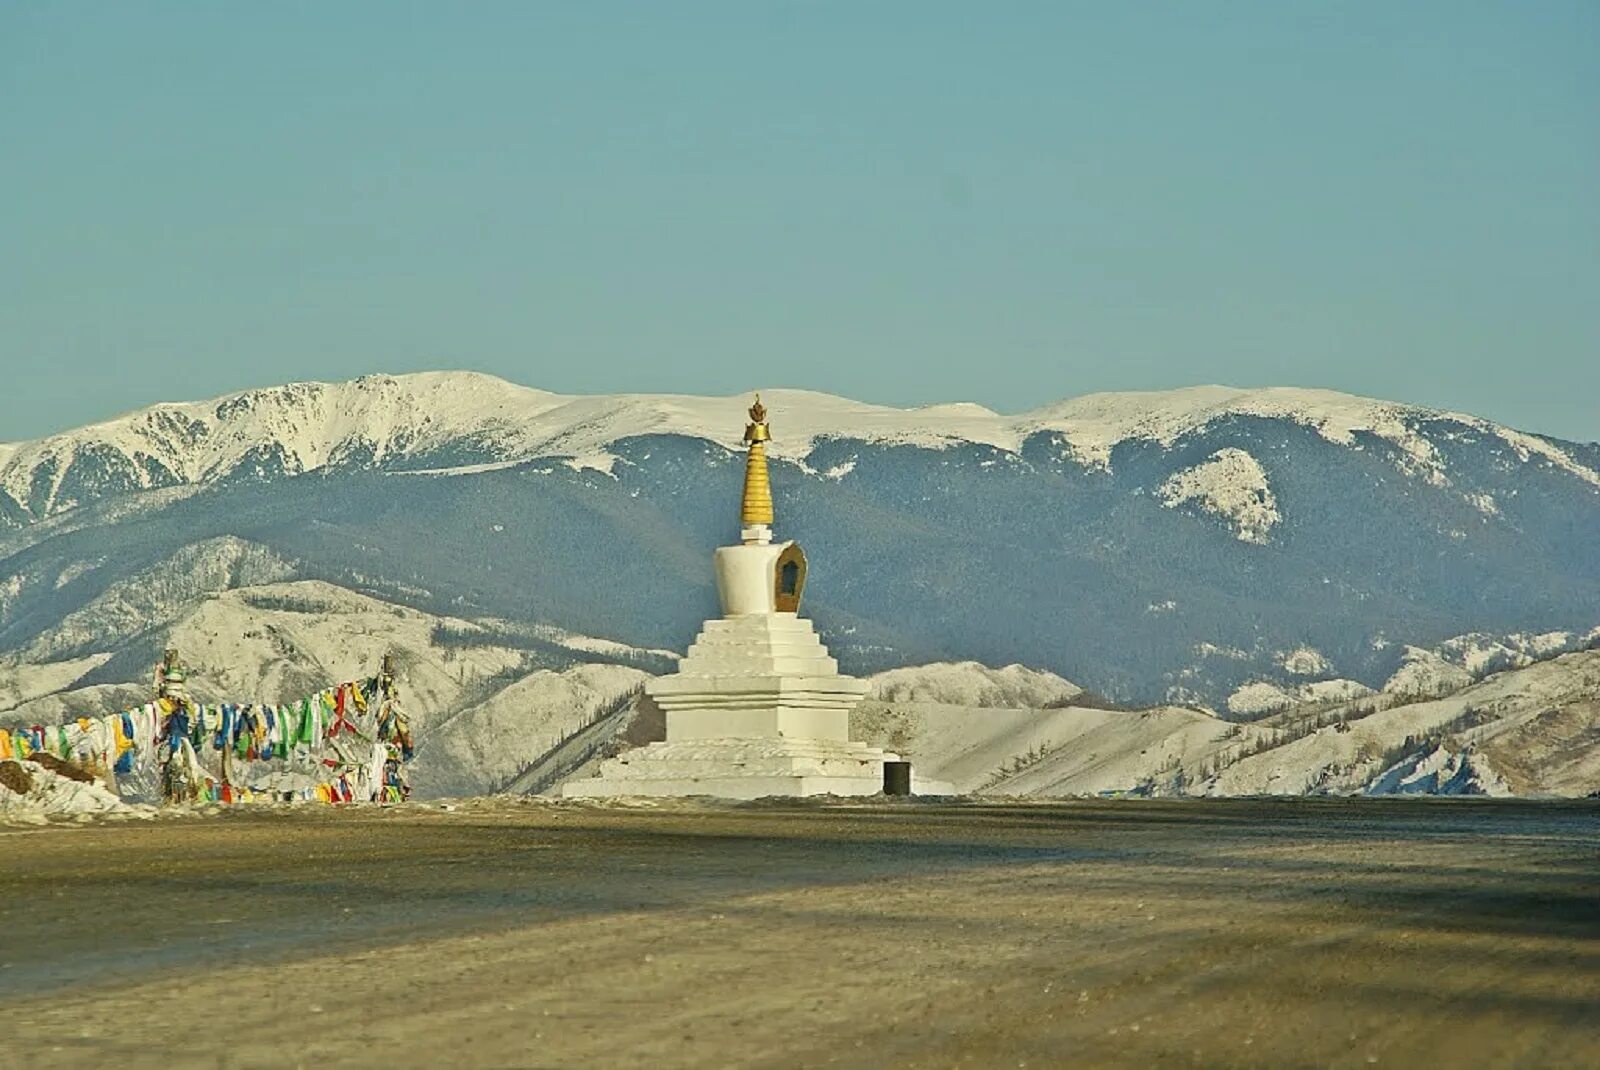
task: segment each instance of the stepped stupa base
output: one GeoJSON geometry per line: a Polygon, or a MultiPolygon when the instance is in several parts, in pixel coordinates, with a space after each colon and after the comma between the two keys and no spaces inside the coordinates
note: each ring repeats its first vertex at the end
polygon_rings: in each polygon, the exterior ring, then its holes
{"type": "MultiPolygon", "coordinates": [[[[869,796],[883,792],[883,762],[898,760],[896,756],[858,742],[806,739],[754,738],[655,742],[604,761],[597,777],[567,782],[560,791],[567,798],[710,796],[744,800],[775,796],[808,796],[812,795],[869,796]]],[[[923,793],[948,794],[947,784],[921,784],[923,793]]]]}

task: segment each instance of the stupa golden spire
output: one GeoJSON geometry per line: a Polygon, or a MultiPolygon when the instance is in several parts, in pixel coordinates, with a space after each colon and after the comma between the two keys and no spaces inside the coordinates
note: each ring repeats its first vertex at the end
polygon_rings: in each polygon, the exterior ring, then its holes
{"type": "Polygon", "coordinates": [[[771,525],[773,521],[773,510],[766,453],[766,443],[769,438],[769,429],[765,419],[767,414],[758,394],[749,410],[750,422],[745,430],[744,441],[749,447],[747,456],[741,513],[741,520],[744,525],[771,525]]]}

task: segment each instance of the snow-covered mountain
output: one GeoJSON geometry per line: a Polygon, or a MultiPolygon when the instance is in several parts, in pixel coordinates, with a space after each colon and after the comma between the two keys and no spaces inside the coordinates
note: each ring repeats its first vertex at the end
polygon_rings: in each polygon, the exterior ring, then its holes
{"type": "MultiPolygon", "coordinates": [[[[113,495],[161,488],[366,467],[453,472],[551,457],[609,471],[617,442],[646,435],[684,436],[736,448],[744,399],[669,395],[562,396],[470,371],[368,376],[344,383],[301,383],[242,392],[207,401],[158,405],[95,425],[26,443],[0,444],[0,516],[19,526],[113,495]]],[[[1115,446],[1132,439],[1169,446],[1218,420],[1242,416],[1282,420],[1312,429],[1329,442],[1352,445],[1368,434],[1396,448],[1396,468],[1442,487],[1451,484],[1445,459],[1418,423],[1443,420],[1494,439],[1520,462],[1550,465],[1600,488],[1596,465],[1553,440],[1518,432],[1479,418],[1319,390],[1204,386],[1169,391],[1088,395],[1010,417],[965,402],[899,410],[808,391],[778,390],[766,394],[780,430],[772,455],[802,463],[825,438],[935,448],[974,443],[1017,455],[1030,438],[1045,433],[1085,465],[1109,467],[1115,446]]],[[[1244,450],[1228,449],[1175,475],[1160,491],[1169,505],[1189,502],[1241,523],[1241,538],[1257,538],[1256,527],[1270,527],[1270,490],[1260,464],[1244,450]]],[[[841,466],[830,470],[836,479],[850,472],[841,466]]]]}
{"type": "MultiPolygon", "coordinates": [[[[1306,701],[1332,702],[1383,688],[1401,673],[1423,691],[1483,675],[1440,645],[1466,635],[1498,667],[1592,644],[1600,606],[1600,447],[1527,434],[1469,416],[1315,390],[1198,387],[1159,393],[1090,395],[1008,417],[965,403],[900,410],[802,391],[769,391],[780,532],[804,541],[814,563],[806,608],[847,670],[865,674],[926,662],[1029,663],[1122,704],[1187,703],[1250,719],[1306,701]]],[[[248,391],[212,401],[163,405],[46,439],[0,447],[0,649],[35,665],[121,657],[90,678],[110,682],[198,599],[262,584],[315,580],[440,619],[490,619],[649,650],[682,650],[714,605],[708,551],[734,535],[745,397],[561,396],[470,373],[429,373],[248,391]]]]}

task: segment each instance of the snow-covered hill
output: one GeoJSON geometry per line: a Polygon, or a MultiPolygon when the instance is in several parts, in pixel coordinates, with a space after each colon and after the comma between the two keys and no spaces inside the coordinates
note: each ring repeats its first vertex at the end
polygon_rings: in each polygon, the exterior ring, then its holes
{"type": "Polygon", "coordinates": [[[537,670],[450,717],[423,737],[416,763],[413,785],[421,795],[464,795],[490,793],[505,789],[539,759],[591,724],[633,702],[649,675],[636,668],[609,664],[583,664],[559,670],[537,670]]]}
{"type": "MultiPolygon", "coordinates": [[[[0,656],[0,727],[63,722],[143,704],[150,698],[149,671],[162,648],[177,647],[190,673],[190,691],[201,701],[284,703],[313,690],[373,673],[385,654],[394,654],[403,678],[402,692],[420,747],[414,770],[418,791],[430,794],[466,794],[492,790],[510,780],[528,763],[637,690],[650,669],[669,667],[671,655],[557,630],[435,616],[316,581],[290,581],[214,591],[192,589],[164,604],[156,622],[140,632],[124,628],[128,592],[120,589],[78,612],[68,630],[76,648],[93,651],[56,661],[33,660],[29,652],[0,656]],[[98,620],[106,623],[98,641],[89,634],[98,620]]],[[[67,644],[53,634],[37,647],[44,652],[67,644]]],[[[224,554],[241,552],[232,546],[213,548],[224,554]]]]}
{"type": "Polygon", "coordinates": [[[1403,695],[1375,695],[1330,707],[1320,704],[1286,711],[1268,720],[1247,724],[1228,723],[1198,711],[1170,707],[1129,711],[1067,706],[1048,709],[997,709],[923,702],[868,701],[852,718],[853,735],[901,752],[928,776],[952,781],[961,791],[1039,796],[1123,793],[1158,795],[1353,794],[1419,793],[1584,796],[1600,790],[1600,651],[1586,651],[1502,672],[1441,697],[1419,702],[1403,695]]]}
{"type": "Polygon", "coordinates": [[[1254,680],[1244,684],[1228,696],[1225,708],[1230,719],[1251,720],[1300,706],[1346,703],[1378,692],[1405,700],[1450,695],[1493,673],[1510,668],[1520,668],[1562,654],[1600,648],[1600,626],[1586,631],[1561,631],[1493,636],[1477,633],[1452,637],[1429,649],[1402,643],[1399,667],[1376,690],[1353,680],[1328,678],[1332,666],[1317,652],[1305,647],[1281,655],[1280,663],[1291,681],[1254,680]],[[1309,683],[1294,682],[1300,676],[1323,677],[1309,683]]]}
{"type": "Polygon", "coordinates": [[[929,703],[867,703],[852,714],[852,736],[893,750],[910,760],[921,776],[952,783],[960,793],[1000,791],[1011,794],[1087,794],[1134,789],[1166,766],[1172,754],[1197,753],[1226,725],[1201,712],[1173,707],[1135,712],[1071,706],[1048,709],[991,708],[929,703]],[[1048,757],[1059,770],[1050,790],[1037,790],[1018,780],[1025,770],[1048,757]]]}
{"type": "MultiPolygon", "coordinates": [[[[590,638],[562,635],[531,647],[518,632],[499,630],[495,624],[440,617],[387,603],[319,581],[294,581],[224,590],[198,597],[166,620],[138,633],[123,635],[108,627],[100,643],[80,638],[79,643],[101,650],[60,661],[33,661],[30,650],[0,658],[0,704],[0,722],[48,722],[56,713],[73,708],[72,696],[96,685],[117,686],[141,695],[147,690],[148,672],[165,646],[177,647],[191,672],[193,693],[202,701],[281,702],[326,685],[371,674],[386,653],[394,653],[405,674],[408,705],[415,708],[422,727],[472,701],[476,696],[546,664],[573,665],[593,658],[590,638]]],[[[102,607],[93,607],[82,615],[94,620],[102,607]]],[[[106,695],[96,691],[91,708],[106,695]]]]}
{"type": "Polygon", "coordinates": [[[1212,776],[1196,775],[1196,792],[1221,795],[1400,791],[1422,771],[1437,772],[1448,764],[1473,766],[1464,779],[1483,791],[1524,794],[1585,794],[1600,789],[1600,651],[1587,651],[1496,674],[1445,696],[1425,701],[1387,703],[1363,700],[1333,710],[1301,715],[1289,714],[1274,722],[1255,724],[1212,757],[1217,768],[1212,776]],[[1584,725],[1560,755],[1540,744],[1550,723],[1574,719],[1584,725]],[[1417,759],[1426,758],[1435,768],[1427,771],[1417,759]]]}
{"type": "Polygon", "coordinates": [[[971,661],[956,663],[930,664],[885,671],[870,678],[869,699],[887,703],[918,703],[997,708],[1046,708],[1063,705],[1082,692],[1082,688],[1052,673],[1014,664],[996,669],[971,661]]]}

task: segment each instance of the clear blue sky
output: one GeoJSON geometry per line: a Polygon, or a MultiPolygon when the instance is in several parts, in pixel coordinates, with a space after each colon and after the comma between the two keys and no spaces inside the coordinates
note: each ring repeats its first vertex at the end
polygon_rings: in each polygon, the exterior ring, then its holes
{"type": "Polygon", "coordinates": [[[0,16],[0,441],[36,436],[151,403],[297,379],[446,367],[474,368],[552,390],[734,392],[755,384],[804,386],[897,405],[972,399],[1007,412],[1091,391],[1207,383],[1313,385],[1460,409],[1564,437],[1600,439],[1600,2],[1581,2],[1159,3],[595,3],[43,3],[3,0],[0,16]]]}

